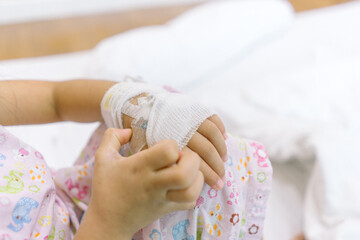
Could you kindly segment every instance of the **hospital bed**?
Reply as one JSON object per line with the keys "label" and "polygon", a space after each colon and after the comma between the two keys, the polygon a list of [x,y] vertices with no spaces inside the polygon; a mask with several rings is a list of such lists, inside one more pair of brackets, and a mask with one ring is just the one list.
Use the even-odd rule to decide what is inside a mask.
{"label": "hospital bed", "polygon": [[[356,171],[360,166],[359,160],[360,132],[359,127],[360,49],[360,2],[356,1],[331,7],[295,14],[290,5],[285,2],[276,2],[272,9],[278,16],[278,22],[258,27],[257,34],[247,42],[242,42],[234,54],[217,65],[215,69],[203,69],[173,78],[173,73],[165,69],[158,73],[151,72],[145,65],[139,68],[144,77],[148,76],[154,83],[172,85],[184,92],[194,95],[214,108],[223,119],[229,132],[235,135],[256,139],[263,142],[267,146],[274,167],[273,186],[267,210],[264,239],[289,239],[304,231],[309,239],[360,239],[360,186],[356,178]],[[112,65],[106,61],[108,49],[120,49],[125,40],[121,35],[104,42],[94,50],[42,57],[0,61],[0,79],[15,79],[60,80],[82,78],[111,78],[115,76],[112,68],[95,68],[101,64]],[[55,169],[71,165],[98,123],[83,124],[66,122],[34,126],[15,126],[7,129],[42,152],[49,165]],[[149,27],[130,34],[135,38],[147,31],[158,31]],[[126,67],[130,72],[134,71],[130,62]],[[249,7],[260,8],[261,4],[253,4]],[[125,60],[110,56],[120,62]]]}

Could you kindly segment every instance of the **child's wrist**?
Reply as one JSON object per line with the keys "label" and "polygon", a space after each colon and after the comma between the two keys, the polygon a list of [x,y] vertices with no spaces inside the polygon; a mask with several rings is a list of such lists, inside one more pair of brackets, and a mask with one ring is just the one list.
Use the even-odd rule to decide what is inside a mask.
{"label": "child's wrist", "polygon": [[103,216],[97,212],[91,210],[90,205],[83,219],[79,229],[75,236],[74,240],[81,240],[85,239],[90,240],[105,240],[109,239],[113,240],[131,240],[133,235],[132,233],[128,232],[126,228],[124,228],[124,224],[120,224],[117,226],[107,223]]}

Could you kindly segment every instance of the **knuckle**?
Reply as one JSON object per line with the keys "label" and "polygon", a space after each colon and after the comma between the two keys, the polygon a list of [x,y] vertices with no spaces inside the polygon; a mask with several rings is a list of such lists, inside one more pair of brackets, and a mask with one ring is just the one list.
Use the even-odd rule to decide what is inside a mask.
{"label": "knuckle", "polygon": [[167,141],[166,139],[168,146],[168,147],[172,149],[172,151],[176,151],[177,153],[178,149],[178,145],[176,141],[172,139],[168,139]]}
{"label": "knuckle", "polygon": [[116,128],[109,128],[105,130],[104,135],[105,136],[109,136],[114,134],[116,130],[114,129]]}
{"label": "knuckle", "polygon": [[216,125],[216,124],[210,121],[207,122],[209,122],[208,126],[209,124],[208,129],[208,134],[211,138],[215,138],[216,136],[217,131],[219,131],[219,130]]}
{"label": "knuckle", "polygon": [[190,157],[195,159],[200,160],[200,158],[198,154],[199,153],[197,153],[193,151],[189,151],[188,154],[189,152]]}
{"label": "knuckle", "polygon": [[212,120],[214,121],[218,128],[219,126],[220,130],[224,130],[224,124],[221,118],[216,114],[212,116]]}
{"label": "knuckle", "polygon": [[176,142],[173,140],[165,140],[163,146],[163,152],[165,156],[164,157],[168,159],[175,160],[178,158],[179,154],[178,146]]}
{"label": "knuckle", "polygon": [[182,186],[186,186],[188,183],[188,178],[186,174],[183,170],[179,169],[178,170],[173,176],[173,179],[176,185]]}
{"label": "knuckle", "polygon": [[216,150],[214,148],[211,144],[208,144],[205,148],[205,156],[209,156],[209,157],[214,155],[215,153],[216,155]]}
{"label": "knuckle", "polygon": [[190,156],[187,156],[192,159],[193,164],[197,164],[200,163],[200,159],[201,159],[199,155],[195,152],[191,151],[190,151],[186,153]]}
{"label": "knuckle", "polygon": [[[222,139],[223,139],[221,131],[220,131],[216,125],[212,122],[210,122],[208,133],[207,133],[209,138],[212,143],[217,143],[219,138]],[[225,144],[225,141],[222,141],[223,144]]]}
{"label": "knuckle", "polygon": [[187,189],[184,193],[183,198],[184,196],[185,201],[190,202],[196,201],[198,193],[197,195],[197,191],[196,193],[195,189],[189,188],[191,189]]}

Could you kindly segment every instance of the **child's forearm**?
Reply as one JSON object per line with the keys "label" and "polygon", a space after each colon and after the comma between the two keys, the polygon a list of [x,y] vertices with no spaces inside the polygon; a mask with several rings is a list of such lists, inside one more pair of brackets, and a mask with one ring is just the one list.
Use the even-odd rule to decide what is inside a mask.
{"label": "child's forearm", "polygon": [[41,81],[0,81],[0,124],[5,125],[36,124],[63,121],[68,121],[89,122],[102,120],[100,108],[100,103],[105,93],[115,82],[96,80],[74,80],[70,81],[59,82]]}
{"label": "child's forearm", "polygon": [[99,80],[71,80],[73,81],[60,82],[56,84],[53,95],[55,107],[58,116],[60,120],[65,121],[90,122],[102,120],[100,105],[102,99],[105,93],[115,82]]}
{"label": "child's forearm", "polygon": [[[81,122],[103,121],[100,108],[100,103],[105,93],[115,82],[100,80],[73,80],[64,82],[58,83],[54,91],[55,106],[60,119],[64,121],[65,120]],[[126,128],[130,128],[132,119],[128,115],[122,114],[123,122],[123,126]],[[136,97],[132,102],[137,105]]]}
{"label": "child's forearm", "polygon": [[105,240],[109,239],[114,240],[132,240],[132,234],[126,233],[122,230],[122,225],[113,226],[111,223],[107,223],[101,216],[92,213],[90,208],[86,213],[81,223],[79,228],[74,237],[74,240]]}

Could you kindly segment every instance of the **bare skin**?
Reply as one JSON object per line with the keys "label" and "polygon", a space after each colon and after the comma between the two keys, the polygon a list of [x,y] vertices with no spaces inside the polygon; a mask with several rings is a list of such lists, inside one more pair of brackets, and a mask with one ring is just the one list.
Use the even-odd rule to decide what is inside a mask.
{"label": "bare skin", "polygon": [[[176,142],[169,140],[163,141],[148,149],[127,158],[123,157],[118,153],[121,145],[126,143],[130,139],[131,131],[116,129],[108,129],[105,133],[101,144],[96,154],[94,178],[92,186],[92,197],[87,211],[74,240],[89,239],[93,240],[102,239],[130,239],[138,229],[145,226],[169,212],[193,208],[202,189],[204,181],[203,174],[199,171],[200,157],[192,151],[179,152]],[[128,169],[124,172],[118,174],[122,169]],[[136,189],[136,195],[131,193]]]}
{"label": "bare skin", "polygon": [[[64,121],[88,122],[103,121],[101,116],[100,103],[105,93],[115,82],[99,80],[73,80],[71,81],[58,82],[40,81],[0,81],[0,124],[7,125],[37,124]],[[214,115],[203,122],[197,131],[188,143],[187,147],[197,153],[202,159],[200,168],[205,178],[206,183],[216,189],[221,189],[223,185],[221,178],[224,176],[224,166],[223,161],[227,160],[227,151],[223,135],[225,134],[225,128],[221,120],[218,116]],[[128,116],[124,116],[124,128],[130,128],[132,119]]]}
{"label": "bare skin", "polygon": [[[205,120],[183,151],[180,153],[175,142],[167,140],[128,158],[121,157],[118,152],[120,145],[129,141],[131,133],[125,130],[113,129],[107,130],[104,136],[103,141],[96,155],[91,201],[87,212],[76,236],[76,240],[85,239],[131,239],[132,234],[142,227],[165,214],[172,211],[189,209],[193,207],[205,181],[216,189],[223,188],[224,165],[222,159],[226,159],[226,146],[224,141],[225,127],[218,116],[213,116]],[[102,121],[100,103],[106,91],[115,83],[108,81],[82,80],[75,80],[62,82],[32,81],[0,81],[0,125],[11,125],[36,124],[64,121],[91,122]],[[124,126],[130,126],[131,119],[124,115]],[[134,187],[139,190],[133,192]]]}

